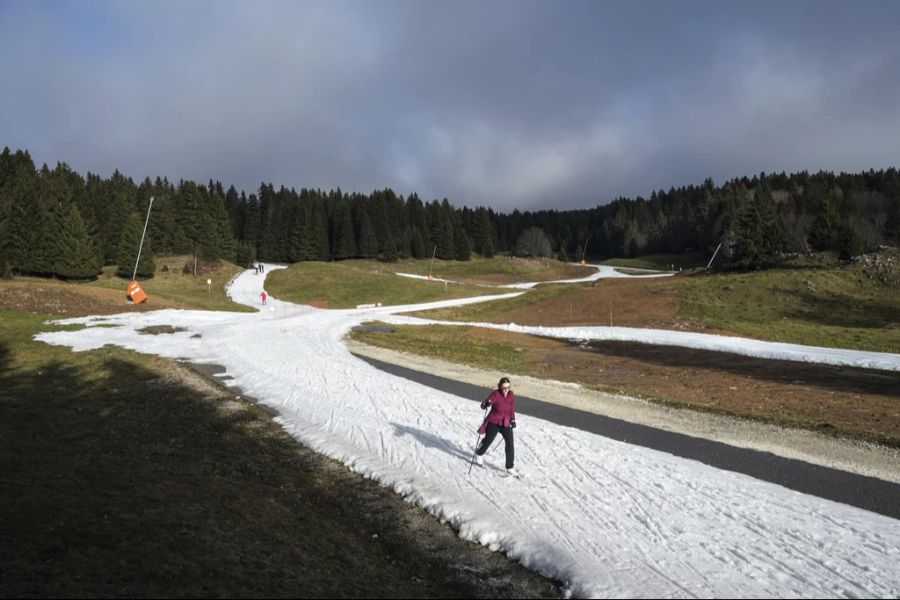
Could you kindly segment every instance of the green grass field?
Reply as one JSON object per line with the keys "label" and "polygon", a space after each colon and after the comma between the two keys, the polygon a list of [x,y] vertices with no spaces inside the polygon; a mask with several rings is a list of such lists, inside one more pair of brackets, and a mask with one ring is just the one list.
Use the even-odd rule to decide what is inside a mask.
{"label": "green grass field", "polygon": [[[435,261],[434,271],[435,275],[443,278],[473,280],[486,279],[495,283],[515,283],[561,279],[569,279],[590,275],[593,270],[547,258],[524,258],[499,255],[488,259],[476,257],[469,261]],[[418,268],[428,267],[429,261],[411,261],[425,264]]]}
{"label": "green grass field", "polygon": [[351,334],[352,339],[373,345],[385,347],[398,351],[438,358],[460,364],[464,364],[496,371],[519,373],[524,371],[524,355],[522,349],[509,342],[495,341],[473,343],[464,334],[472,328],[465,326],[431,325],[400,325],[386,327],[390,332],[362,328]]}
{"label": "green grass field", "polygon": [[600,264],[611,266],[640,269],[663,270],[661,271],[688,269],[707,266],[710,257],[704,252],[688,252],[679,254],[661,254],[649,255],[633,258],[618,258],[605,260]]}
{"label": "green grass field", "polygon": [[822,346],[898,353],[900,349],[900,290],[883,284],[867,276],[860,265],[846,265],[824,269],[776,269],[747,273],[701,275],[673,280],[684,301],[680,316],[696,319],[712,328],[758,339]]}
{"label": "green grass field", "polygon": [[325,300],[329,308],[351,308],[361,304],[380,303],[384,305],[409,304],[456,298],[495,294],[505,291],[473,285],[440,282],[397,276],[395,272],[409,272],[420,275],[425,261],[412,264],[379,263],[374,261],[351,261],[336,262],[308,262],[296,263],[288,268],[269,272],[266,281],[266,289],[275,297],[297,303],[307,303]]}
{"label": "green grass field", "polygon": [[[898,353],[900,347],[900,289],[871,277],[860,264],[841,264],[819,268],[804,267],[775,269],[744,273],[700,274],[670,278],[644,280],[649,294],[655,289],[674,287],[684,302],[676,317],[695,320],[710,329],[736,335],[765,340],[822,346]],[[419,316],[445,320],[506,322],[507,313],[585,288],[579,285],[549,285],[539,287],[520,297],[477,305],[423,312]]]}
{"label": "green grass field", "polygon": [[[513,298],[505,299],[450,308],[416,312],[411,315],[431,319],[470,322],[468,321],[481,322],[486,321],[507,322],[505,315],[512,311],[533,306],[551,298],[564,297],[584,289],[590,284],[546,284],[531,289]],[[505,290],[510,293],[517,290]]]}
{"label": "green grass field", "polygon": [[[154,278],[139,282],[150,296],[157,296],[195,308],[208,310],[253,311],[253,309],[235,303],[226,295],[225,286],[235,276],[245,269],[224,261],[218,261],[213,269],[196,277],[189,273],[183,273],[183,268],[188,259],[185,255],[155,258],[157,268]],[[115,276],[116,266],[103,267],[101,274],[96,281],[74,284],[85,286],[94,286],[124,291],[129,280]],[[207,284],[207,279],[211,279],[211,284]]]}

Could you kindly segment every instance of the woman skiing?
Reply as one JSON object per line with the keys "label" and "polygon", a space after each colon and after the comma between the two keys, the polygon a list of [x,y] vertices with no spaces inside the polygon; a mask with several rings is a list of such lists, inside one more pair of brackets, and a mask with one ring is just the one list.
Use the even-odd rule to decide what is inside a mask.
{"label": "woman skiing", "polygon": [[486,436],[476,450],[475,463],[479,465],[483,464],[482,457],[489,448],[499,432],[502,436],[505,444],[506,462],[505,466],[509,475],[518,477],[519,473],[514,469],[514,450],[513,429],[516,425],[515,418],[515,397],[508,377],[502,377],[499,382],[497,387],[480,406],[484,409],[491,408],[478,432]]}

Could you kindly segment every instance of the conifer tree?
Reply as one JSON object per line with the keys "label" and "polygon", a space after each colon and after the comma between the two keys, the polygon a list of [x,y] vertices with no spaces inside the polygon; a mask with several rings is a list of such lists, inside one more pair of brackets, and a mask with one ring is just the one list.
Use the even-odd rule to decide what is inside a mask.
{"label": "conifer tree", "polygon": [[304,260],[308,260],[310,256],[309,239],[309,223],[308,208],[298,199],[291,204],[290,217],[291,223],[288,235],[288,249],[287,260],[292,263]]}
{"label": "conifer tree", "polygon": [[456,214],[453,208],[449,203],[448,199],[444,198],[440,204],[439,213],[440,243],[438,243],[437,257],[447,260],[455,259],[457,244],[455,237],[456,229]]}
{"label": "conifer tree", "polygon": [[837,249],[839,256],[842,260],[850,260],[855,257],[862,255],[864,251],[864,244],[862,238],[854,226],[849,223],[843,223],[838,234],[837,245]]}
{"label": "conifer tree", "polygon": [[100,272],[100,260],[99,255],[75,204],[71,204],[63,224],[59,241],[59,249],[53,271],[59,276],[68,279],[92,279]]}
{"label": "conifer tree", "polygon": [[211,181],[210,186],[211,192],[207,195],[205,206],[206,219],[208,226],[203,246],[204,256],[212,259],[219,258],[232,259],[234,254],[234,247],[233,228],[226,209],[224,196],[220,182],[213,185]]}
{"label": "conifer tree", "polygon": [[410,245],[411,251],[412,258],[423,258],[427,257],[426,243],[421,230],[417,227],[413,226],[411,230],[411,241]]}
{"label": "conifer tree", "polygon": [[900,245],[900,195],[889,200],[888,214],[885,227],[885,240],[892,244]]}
{"label": "conifer tree", "polygon": [[102,197],[95,209],[100,225],[99,236],[98,240],[105,265],[116,261],[122,229],[130,213],[139,209],[135,200],[136,190],[133,181],[120,173],[116,170],[110,178],[104,182]]}
{"label": "conifer tree", "polygon": [[[132,213],[128,217],[122,230],[117,257],[117,276],[131,278],[134,271],[135,263],[137,259],[143,230],[143,223],[141,219],[136,213]],[[137,266],[136,278],[147,279],[154,277],[155,272],[155,265],[148,237],[145,238],[141,251],[140,260]]]}
{"label": "conifer tree", "polygon": [[[363,258],[370,258],[378,255],[378,242],[375,231],[370,220],[365,206],[360,205],[359,210],[357,245],[357,255]],[[392,251],[396,256],[396,244],[392,242]],[[393,238],[387,238],[393,240]]]}
{"label": "conifer tree", "polygon": [[428,250],[430,235],[430,231],[427,220],[424,206],[417,194],[413,193],[406,199],[405,210],[406,222],[409,234],[410,248],[412,258],[423,258],[430,257],[430,251]]}
{"label": "conifer tree", "polygon": [[389,238],[385,241],[384,248],[381,254],[381,260],[385,262],[396,262],[398,259],[398,254],[395,242],[393,238]]}
{"label": "conifer tree", "polygon": [[38,201],[37,178],[33,161],[27,152],[18,151],[7,160],[7,172],[0,188],[0,194],[6,213],[4,237],[0,239],[0,243],[5,247],[6,259],[9,263],[11,270],[21,273],[36,273],[35,251],[38,245],[41,228],[41,213]]}
{"label": "conifer tree", "polygon": [[471,249],[469,241],[465,231],[460,223],[457,223],[455,229],[454,235],[455,247],[455,259],[461,261],[469,261],[471,258]]}
{"label": "conifer tree", "polygon": [[733,231],[729,256],[731,266],[738,269],[760,269],[774,265],[779,261],[785,240],[784,231],[770,192],[767,186],[759,185],[754,193],[754,197],[745,203],[738,215]]}
{"label": "conifer tree", "polygon": [[336,203],[332,217],[332,228],[333,232],[332,245],[332,257],[337,260],[341,260],[353,257],[356,253],[355,240],[352,219],[349,209],[343,199],[338,199]]}
{"label": "conifer tree", "polygon": [[827,195],[820,198],[815,211],[809,234],[810,242],[813,247],[818,250],[835,250],[838,245],[838,240],[841,230],[841,221],[836,200],[832,196]]}

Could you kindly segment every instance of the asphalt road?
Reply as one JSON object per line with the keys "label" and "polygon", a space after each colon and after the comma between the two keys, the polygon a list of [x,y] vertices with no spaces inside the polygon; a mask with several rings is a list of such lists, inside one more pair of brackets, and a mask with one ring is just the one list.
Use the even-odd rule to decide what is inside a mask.
{"label": "asphalt road", "polygon": [[[713,441],[645,426],[540,401],[516,395],[516,413],[533,416],[561,425],[575,428],[609,438],[695,460],[714,467],[740,473],[803,493],[854,506],[900,520],[900,485],[882,480],[783,457],[771,453],[737,447]],[[359,358],[386,372],[480,403],[491,392],[485,388],[383,362],[356,354]],[[517,435],[528,435],[523,431]]]}

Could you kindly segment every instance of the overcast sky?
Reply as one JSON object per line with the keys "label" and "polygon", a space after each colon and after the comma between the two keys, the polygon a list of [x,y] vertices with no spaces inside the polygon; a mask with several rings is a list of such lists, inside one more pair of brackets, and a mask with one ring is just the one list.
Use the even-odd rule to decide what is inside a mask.
{"label": "overcast sky", "polygon": [[388,186],[404,196],[415,191],[425,200],[447,197],[454,205],[491,206],[498,210],[587,207],[664,188],[771,171],[880,169],[900,164],[900,1],[735,2],[411,1],[310,2],[0,1],[0,146],[29,150],[37,164],[63,161],[82,174],[88,171],[108,177],[116,168],[139,181],[146,176],[221,182],[252,193],[262,181],[276,186],[334,188],[365,193]]}

